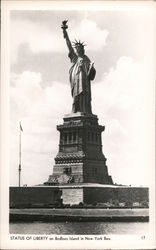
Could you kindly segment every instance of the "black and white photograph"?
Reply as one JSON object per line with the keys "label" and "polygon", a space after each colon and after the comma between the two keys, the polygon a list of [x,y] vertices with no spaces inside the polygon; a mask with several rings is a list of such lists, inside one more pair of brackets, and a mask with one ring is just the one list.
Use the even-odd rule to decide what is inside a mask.
{"label": "black and white photograph", "polygon": [[154,215],[155,205],[155,68],[156,51],[155,46],[156,14],[154,1],[89,1],[57,1],[37,1],[2,1],[2,45],[4,49],[2,53],[2,127],[2,167],[1,171],[2,183],[1,187],[2,201],[2,234],[3,242],[2,249],[90,249],[155,249],[155,219]]}

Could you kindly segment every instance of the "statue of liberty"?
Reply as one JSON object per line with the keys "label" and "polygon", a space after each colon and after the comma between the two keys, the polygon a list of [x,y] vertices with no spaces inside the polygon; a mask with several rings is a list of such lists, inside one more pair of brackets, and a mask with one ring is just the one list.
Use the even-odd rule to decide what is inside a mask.
{"label": "statue of liberty", "polygon": [[63,33],[64,37],[66,40],[67,46],[69,50],[69,54],[68,55],[71,61],[72,65],[69,72],[70,77],[71,91],[71,92],[73,99],[72,113],[80,112],[84,114],[92,114],[91,103],[91,91],[90,80],[94,80],[96,72],[96,71],[93,64],[90,60],[85,54],[84,46],[85,46],[83,42],[75,40],[75,42],[73,42],[73,47],[72,45],[67,32],[67,21],[63,21],[62,24],[61,28],[63,29]]}

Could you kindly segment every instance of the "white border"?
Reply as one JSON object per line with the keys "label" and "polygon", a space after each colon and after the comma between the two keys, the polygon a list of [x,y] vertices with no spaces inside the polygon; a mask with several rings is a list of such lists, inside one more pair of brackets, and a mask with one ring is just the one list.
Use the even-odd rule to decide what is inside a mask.
{"label": "white border", "polygon": [[[140,10],[140,5],[143,12],[148,9],[156,15],[155,6],[156,8],[156,2],[152,1],[132,1],[134,2],[126,1],[76,1],[30,1],[32,0],[24,1],[2,1],[2,45],[1,56],[2,60],[1,93],[1,167],[1,205],[2,203],[1,212],[1,249],[73,249],[109,249],[107,248],[116,249],[151,249],[155,248],[155,222],[155,218],[154,214],[155,208],[155,186],[155,177],[154,173],[151,177],[150,198],[153,202],[150,212],[150,235],[144,241],[138,236],[127,236],[111,235],[111,241],[94,242],[82,241],[55,242],[47,241],[24,240],[14,241],[10,240],[9,233],[9,222],[8,217],[9,211],[8,207],[9,199],[9,194],[8,190],[9,184],[9,134],[9,11],[12,10],[80,10],[88,10],[92,11],[99,10],[123,11],[128,10]],[[153,151],[153,161],[155,160],[154,151],[155,146],[154,143],[151,147]],[[153,116],[153,125],[154,123],[154,114]]]}

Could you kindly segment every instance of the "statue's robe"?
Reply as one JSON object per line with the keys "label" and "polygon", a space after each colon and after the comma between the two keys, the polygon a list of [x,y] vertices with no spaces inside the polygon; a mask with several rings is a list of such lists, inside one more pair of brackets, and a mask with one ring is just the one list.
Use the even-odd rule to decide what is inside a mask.
{"label": "statue's robe", "polygon": [[91,62],[89,58],[85,55],[81,56],[83,57],[78,57],[74,51],[73,49],[69,54],[69,58],[71,59],[72,65],[69,72],[70,76],[71,89],[71,93],[73,98],[73,104],[72,111],[73,113],[80,112],[86,114],[92,114],[91,105],[91,93],[90,80],[93,80],[96,72],[93,66],[91,68]]}

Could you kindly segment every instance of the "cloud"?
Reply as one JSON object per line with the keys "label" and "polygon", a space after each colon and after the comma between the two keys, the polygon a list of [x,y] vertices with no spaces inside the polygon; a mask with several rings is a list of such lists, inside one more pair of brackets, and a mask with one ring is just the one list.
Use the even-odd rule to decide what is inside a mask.
{"label": "cloud", "polygon": [[108,30],[100,28],[95,21],[85,18],[78,24],[74,27],[71,33],[72,41],[75,37],[78,41],[79,39],[82,41],[87,44],[87,48],[88,50],[97,51],[103,49],[104,45],[105,47],[107,37],[108,35]]}
{"label": "cloud", "polygon": [[[133,61],[133,59],[129,57],[121,57],[117,62],[115,67],[110,69],[108,73],[103,76],[103,80],[92,86],[93,103],[94,113],[99,114],[100,122],[106,126],[106,130],[103,134],[103,143],[104,153],[108,159],[108,164],[110,172],[118,183],[127,183],[128,181],[132,184],[136,185],[140,183],[147,183],[149,175],[147,172],[149,163],[152,167],[151,158],[151,153],[149,150],[153,139],[152,135],[153,131],[152,126],[154,91],[154,85],[152,68],[150,64],[143,64]],[[139,173],[140,171],[141,175],[134,173]]]}
{"label": "cloud", "polygon": [[51,86],[49,87],[44,87],[46,88],[41,87],[42,77],[40,73],[33,72],[27,71],[25,71],[20,74],[12,74],[11,98],[17,105],[19,110],[24,108],[25,106],[25,114],[23,114],[23,117],[29,116],[33,116],[33,117],[37,116],[42,118],[44,114],[45,117],[52,115],[51,116],[55,117],[58,112],[62,113],[62,109],[68,111],[69,111],[69,106],[68,108],[67,102],[71,102],[70,92],[70,88],[64,84],[59,82],[51,82]]}
{"label": "cloud", "polygon": [[[14,63],[17,59],[18,51],[20,44],[28,44],[30,49],[33,53],[48,52],[62,53],[62,52],[66,51],[66,45],[63,37],[61,28],[55,29],[50,29],[48,25],[35,22],[27,20],[15,19],[11,19],[11,37],[10,41],[11,49],[11,58]],[[106,39],[109,31],[101,29],[94,21],[84,18],[80,23],[76,24],[71,20],[71,26],[69,30],[69,35],[71,35],[71,40],[78,36],[80,39],[85,40],[85,42],[89,44],[88,48],[96,51],[102,49],[105,44]],[[60,25],[57,22],[56,25]],[[94,34],[94,39],[92,38]]]}
{"label": "cloud", "polygon": [[40,102],[43,94],[42,93],[42,89],[40,85],[41,81],[41,74],[28,71],[24,71],[26,72],[21,72],[23,73],[19,75],[17,74],[12,74],[11,79],[12,84],[11,91],[11,100],[14,104],[15,107],[16,105],[16,116],[18,113],[23,116],[30,114],[35,104],[36,103]]}
{"label": "cloud", "polygon": [[10,38],[11,46],[11,57],[14,63],[14,61],[16,61],[19,46],[24,43],[29,45],[30,48],[33,53],[46,52],[50,51],[55,52],[61,52],[63,51],[62,40],[58,38],[60,37],[58,35],[54,30],[54,32],[46,27],[46,25],[41,25],[40,23],[36,23],[28,20],[12,20],[11,25],[11,40]]}
{"label": "cloud", "polygon": [[[27,184],[35,184],[42,183],[47,180],[49,174],[51,173],[54,162],[54,157],[56,156],[58,149],[59,132],[56,131],[56,125],[63,122],[62,121],[64,114],[70,113],[72,99],[70,95],[70,87],[58,82],[52,82],[51,87],[41,88],[42,74],[35,72],[26,71],[19,74],[12,74],[12,84],[10,88],[10,96],[11,104],[10,108],[11,114],[11,154],[11,172],[15,173],[14,176],[16,175],[16,169],[18,165],[18,149],[19,141],[18,143],[19,123],[21,119],[23,128],[22,137],[22,160],[24,169],[27,169],[28,173],[38,172],[38,177],[36,181],[26,177],[24,177]],[[12,177],[11,181],[13,185],[17,184],[17,179]]]}

